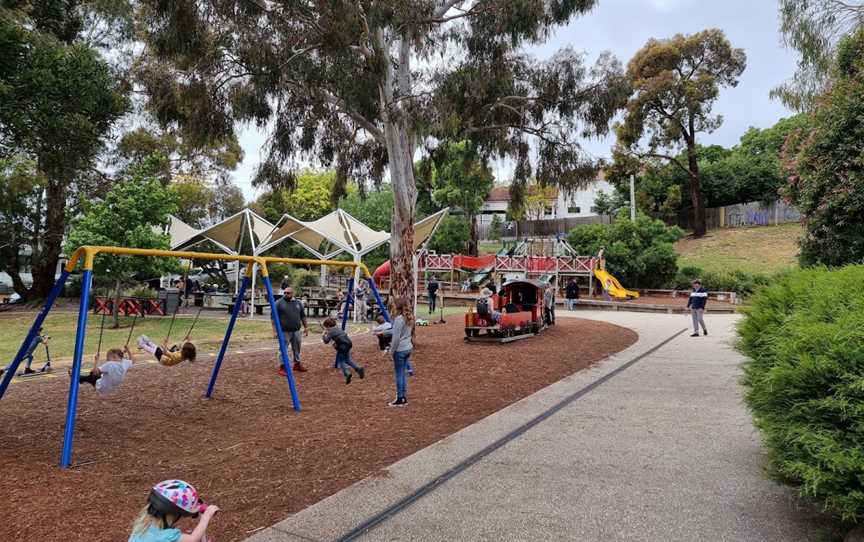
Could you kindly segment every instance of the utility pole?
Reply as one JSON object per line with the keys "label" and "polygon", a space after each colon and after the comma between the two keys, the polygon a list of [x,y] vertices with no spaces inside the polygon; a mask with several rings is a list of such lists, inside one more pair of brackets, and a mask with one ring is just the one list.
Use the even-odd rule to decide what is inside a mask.
{"label": "utility pole", "polygon": [[631,221],[636,221],[635,191],[635,175],[631,173],[630,180],[630,215]]}

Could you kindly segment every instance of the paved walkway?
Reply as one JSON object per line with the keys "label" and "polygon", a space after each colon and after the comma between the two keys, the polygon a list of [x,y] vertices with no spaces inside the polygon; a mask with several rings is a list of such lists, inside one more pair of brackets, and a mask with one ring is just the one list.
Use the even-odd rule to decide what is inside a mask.
{"label": "paved walkway", "polygon": [[690,338],[684,316],[629,313],[579,312],[578,316],[608,321],[637,330],[641,337],[633,347],[589,369],[565,379],[393,465],[377,476],[360,482],[252,537],[248,542],[356,540],[370,541],[565,540],[592,541],[803,541],[820,539],[820,520],[811,508],[800,503],[789,491],[766,480],[762,473],[763,455],[756,432],[741,401],[739,357],[730,347],[736,316],[711,316],[709,337]]}

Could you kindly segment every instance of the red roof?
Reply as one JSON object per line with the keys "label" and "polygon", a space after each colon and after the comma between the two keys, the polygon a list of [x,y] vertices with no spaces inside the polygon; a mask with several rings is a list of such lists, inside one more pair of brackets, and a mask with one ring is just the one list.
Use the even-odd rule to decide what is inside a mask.
{"label": "red roof", "polygon": [[509,186],[497,186],[493,187],[486,199],[487,202],[510,202]]}
{"label": "red roof", "polygon": [[[509,190],[509,186],[497,186],[493,187],[485,201],[488,202],[509,202],[511,199]],[[554,189],[550,194],[550,201],[556,199],[558,195],[558,190]]]}

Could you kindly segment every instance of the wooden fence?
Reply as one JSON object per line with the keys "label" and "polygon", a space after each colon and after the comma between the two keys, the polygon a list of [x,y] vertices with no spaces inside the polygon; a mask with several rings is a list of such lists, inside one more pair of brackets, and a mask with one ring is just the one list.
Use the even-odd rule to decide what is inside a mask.
{"label": "wooden fence", "polygon": [[[776,201],[767,205],[762,202],[753,202],[706,209],[706,225],[708,229],[730,228],[771,225],[800,222],[801,218],[800,212],[790,205],[782,201]],[[686,230],[693,230],[693,214],[691,209],[679,213],[677,224]]]}

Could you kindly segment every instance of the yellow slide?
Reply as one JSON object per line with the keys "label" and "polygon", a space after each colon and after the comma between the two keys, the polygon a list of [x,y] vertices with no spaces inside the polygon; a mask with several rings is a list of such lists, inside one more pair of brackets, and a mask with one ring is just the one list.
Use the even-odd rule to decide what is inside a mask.
{"label": "yellow slide", "polygon": [[610,296],[621,299],[638,298],[639,294],[638,292],[625,289],[616,278],[604,270],[599,269],[595,269],[594,272],[595,277],[600,281],[601,287],[608,291]]}

